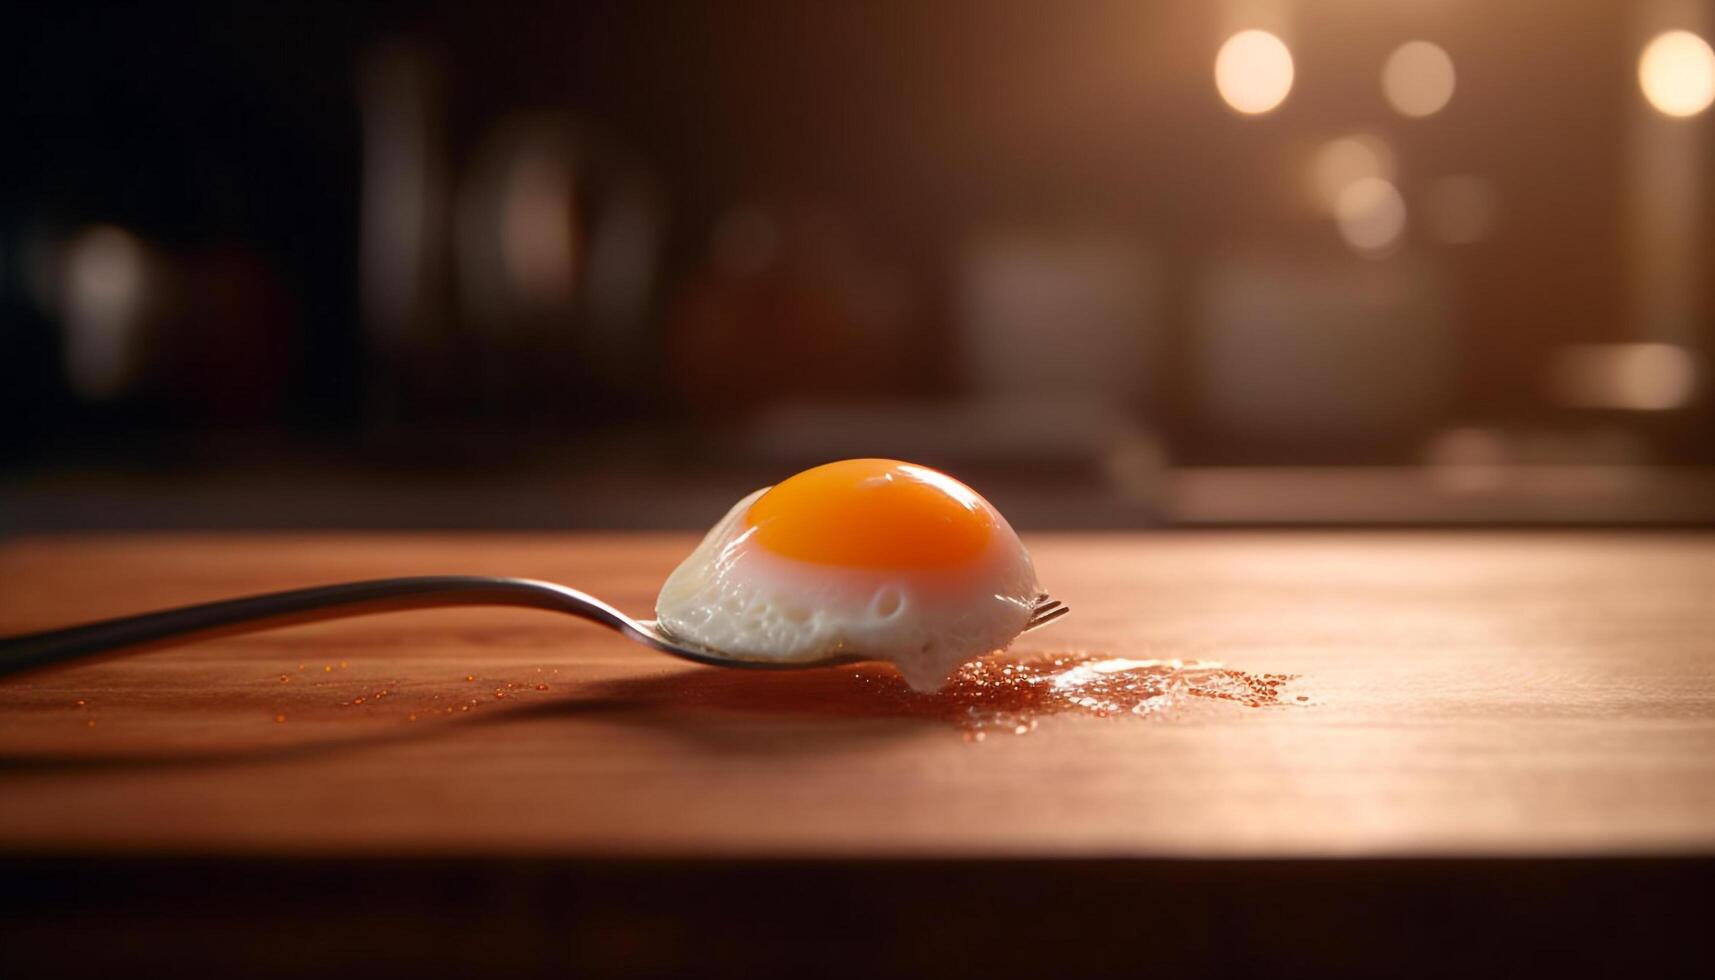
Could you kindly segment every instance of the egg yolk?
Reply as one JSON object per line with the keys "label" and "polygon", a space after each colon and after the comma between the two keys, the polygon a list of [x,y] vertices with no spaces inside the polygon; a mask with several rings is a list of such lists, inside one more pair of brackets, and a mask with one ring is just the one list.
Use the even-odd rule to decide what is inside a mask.
{"label": "egg yolk", "polygon": [[825,464],[799,473],[772,487],[751,506],[745,517],[757,544],[775,554],[817,564],[870,569],[925,569],[957,566],[976,558],[988,545],[995,528],[995,512],[979,495],[958,481],[927,467],[888,459],[856,459]]}

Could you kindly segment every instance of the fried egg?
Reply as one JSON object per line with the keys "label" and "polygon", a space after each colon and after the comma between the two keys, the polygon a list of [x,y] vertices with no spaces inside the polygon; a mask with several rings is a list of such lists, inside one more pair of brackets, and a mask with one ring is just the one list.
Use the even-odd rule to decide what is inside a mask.
{"label": "fried egg", "polygon": [[928,467],[887,459],[853,459],[817,466],[741,499],[666,580],[656,604],[659,625],[667,632],[739,659],[804,662],[839,654],[893,662],[914,689],[937,689],[959,663],[1007,647],[1025,627],[1039,588],[1032,562],[1014,530],[993,506],[961,482]]}

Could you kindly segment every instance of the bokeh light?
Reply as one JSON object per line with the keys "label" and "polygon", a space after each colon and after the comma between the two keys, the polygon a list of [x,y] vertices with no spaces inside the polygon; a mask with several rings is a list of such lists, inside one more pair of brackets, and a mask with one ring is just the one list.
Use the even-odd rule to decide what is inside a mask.
{"label": "bokeh light", "polygon": [[1394,179],[1396,171],[1395,157],[1391,147],[1382,139],[1371,134],[1355,134],[1328,141],[1319,147],[1311,159],[1308,174],[1311,194],[1318,208],[1329,214],[1334,214],[1340,194],[1353,183],[1366,178],[1378,178],[1390,181]]}
{"label": "bokeh light", "polygon": [[1558,350],[1551,366],[1551,383],[1561,403],[1577,407],[1650,411],[1677,409],[1689,401],[1697,385],[1697,366],[1692,354],[1683,347],[1662,343],[1576,344]]}
{"label": "bokeh light", "polygon": [[545,306],[560,306],[572,301],[578,257],[579,218],[569,163],[560,148],[551,141],[540,140],[524,143],[512,161],[502,193],[500,214],[502,254],[512,287],[520,297]]}
{"label": "bokeh light", "polygon": [[1384,66],[1381,81],[1383,92],[1391,106],[1403,116],[1418,118],[1430,116],[1444,108],[1452,97],[1455,88],[1456,74],[1452,60],[1444,49],[1427,41],[1415,40],[1403,44],[1390,55]]}
{"label": "bokeh light", "polygon": [[1353,182],[1341,192],[1336,202],[1335,216],[1341,236],[1355,251],[1366,257],[1382,257],[1392,252],[1404,234],[1407,222],[1406,205],[1397,188],[1390,181],[1377,177],[1367,177]]}
{"label": "bokeh light", "polygon": [[101,225],[84,230],[66,247],[62,272],[65,335],[64,350],[66,374],[73,388],[83,398],[99,401],[121,395],[135,374],[141,351],[139,333],[147,285],[147,256],[144,245],[132,234],[115,226]]}
{"label": "bokeh light", "polygon": [[1715,99],[1715,53],[1704,39],[1689,31],[1673,30],[1659,35],[1648,43],[1639,59],[1638,72],[1639,83],[1644,95],[1655,109],[1669,116],[1686,117],[1702,113]]}
{"label": "bokeh light", "polygon": [[1290,51],[1281,39],[1265,31],[1252,29],[1235,33],[1221,46],[1215,61],[1216,86],[1223,100],[1233,109],[1244,114],[1261,114],[1276,108],[1289,94],[1294,78],[1294,66]]}

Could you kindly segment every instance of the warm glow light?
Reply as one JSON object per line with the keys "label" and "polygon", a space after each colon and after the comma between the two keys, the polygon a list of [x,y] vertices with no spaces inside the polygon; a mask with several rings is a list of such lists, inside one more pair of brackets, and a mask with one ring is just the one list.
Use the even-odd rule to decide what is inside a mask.
{"label": "warm glow light", "polygon": [[1294,80],[1294,68],[1290,50],[1277,36],[1261,30],[1246,30],[1235,34],[1222,45],[1215,60],[1215,77],[1217,89],[1225,102],[1236,111],[1247,114],[1259,114],[1275,109],[1287,96]]}
{"label": "warm glow light", "polygon": [[1696,363],[1687,349],[1664,343],[1576,344],[1559,350],[1552,365],[1552,383],[1561,402],[1579,407],[1659,411],[1680,407],[1689,400],[1697,385]]}
{"label": "warm glow light", "polygon": [[1341,235],[1354,250],[1367,257],[1380,257],[1392,251],[1405,231],[1407,218],[1404,201],[1396,187],[1385,179],[1370,177],[1355,181],[1343,190],[1336,201],[1335,216]]}
{"label": "warm glow light", "polygon": [[1330,214],[1335,212],[1340,194],[1353,183],[1366,178],[1378,178],[1391,181],[1395,174],[1395,161],[1391,148],[1379,138],[1368,134],[1358,134],[1332,140],[1319,147],[1310,165],[1309,176],[1312,193],[1318,206]]}
{"label": "warm glow light", "polygon": [[549,147],[525,144],[514,159],[501,202],[501,241],[505,265],[515,290],[523,298],[545,305],[563,305],[571,300],[578,257],[576,236],[578,219],[570,172],[563,158]]}
{"label": "warm glow light", "polygon": [[384,44],[363,56],[357,89],[363,129],[360,230],[360,268],[363,308],[368,327],[389,342],[398,341],[420,321],[438,270],[434,257],[439,243],[436,200],[443,172],[434,147],[433,57],[402,44]]}
{"label": "warm glow light", "polygon": [[1676,30],[1661,34],[1648,43],[1639,59],[1638,74],[1640,87],[1652,106],[1666,115],[1677,117],[1693,116],[1703,111],[1715,100],[1715,53],[1704,39],[1688,31]]}
{"label": "warm glow light", "polygon": [[1455,87],[1455,72],[1452,60],[1445,50],[1428,41],[1410,41],[1395,50],[1384,65],[1381,81],[1384,94],[1392,107],[1402,115],[1417,118],[1429,116],[1443,109],[1451,98]]}
{"label": "warm glow light", "polygon": [[65,332],[64,353],[67,375],[76,393],[92,400],[108,399],[123,393],[136,369],[140,342],[138,333],[147,292],[147,255],[143,244],[127,231],[111,226],[95,226],[84,231],[66,247],[62,272]]}

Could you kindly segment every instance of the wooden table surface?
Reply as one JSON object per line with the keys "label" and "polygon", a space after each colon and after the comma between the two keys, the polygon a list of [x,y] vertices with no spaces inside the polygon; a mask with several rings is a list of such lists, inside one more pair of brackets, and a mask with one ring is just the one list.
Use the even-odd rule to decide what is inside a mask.
{"label": "wooden table surface", "polygon": [[[1076,613],[1025,647],[1220,662],[1245,670],[1296,674],[1287,704],[1261,708],[1193,699],[1147,718],[1045,717],[1035,732],[968,741],[956,726],[867,695],[848,669],[789,675],[725,671],[675,663],[588,625],[540,612],[499,609],[392,614],[224,639],[0,682],[0,852],[15,854],[683,856],[973,856],[1708,855],[1715,851],[1715,535],[1682,533],[1189,532],[1135,535],[1027,536],[1045,584]],[[29,537],[0,545],[0,631],[13,632],[262,590],[379,576],[447,572],[519,575],[572,583],[643,614],[664,574],[692,543],[685,535],[380,535]]]}

